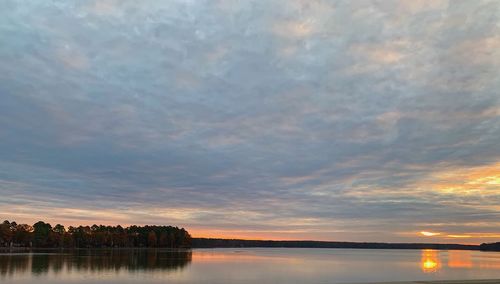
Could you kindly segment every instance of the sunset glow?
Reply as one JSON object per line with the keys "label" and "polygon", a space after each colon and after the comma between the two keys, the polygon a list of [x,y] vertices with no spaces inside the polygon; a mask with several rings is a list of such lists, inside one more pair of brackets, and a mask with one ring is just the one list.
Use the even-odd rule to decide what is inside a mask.
{"label": "sunset glow", "polygon": [[428,237],[436,236],[440,235],[440,233],[436,233],[425,231],[420,232],[421,235]]}

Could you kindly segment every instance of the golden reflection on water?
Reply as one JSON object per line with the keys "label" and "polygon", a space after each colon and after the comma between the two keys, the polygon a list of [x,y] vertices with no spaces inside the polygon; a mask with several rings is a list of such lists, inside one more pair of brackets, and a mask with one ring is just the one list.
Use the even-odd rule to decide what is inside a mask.
{"label": "golden reflection on water", "polygon": [[[445,268],[466,269],[500,269],[500,258],[493,255],[489,255],[488,253],[475,252],[471,251],[442,251],[442,252],[435,250],[422,250],[421,255],[420,268],[425,273],[434,273],[440,271],[443,267],[443,263],[442,259],[444,259]],[[478,257],[482,253],[482,258],[476,258],[474,262],[473,253]]]}
{"label": "golden reflection on water", "polygon": [[[412,276],[439,272],[441,276],[467,272],[467,275],[488,271],[497,278],[498,273],[493,271],[500,269],[500,253],[489,253],[477,251],[440,251],[436,250],[406,251],[386,251],[298,249],[233,249],[181,250],[177,251],[161,250],[89,250],[34,252],[24,253],[0,252],[0,281],[25,275],[52,277],[72,277],[76,275],[94,275],[128,274],[145,273],[153,275],[180,275],[184,273],[188,278],[191,269],[200,269],[206,273],[206,269],[226,271],[221,275],[240,270],[246,273],[252,269],[261,269],[259,273],[275,273],[281,278],[283,271],[305,271],[305,273],[336,273],[341,275],[344,268],[338,271],[330,270],[330,267],[351,267],[367,271],[377,272],[376,261],[398,267],[399,273],[407,273]],[[219,277],[216,272],[212,277]],[[433,274],[425,277],[434,277]]]}
{"label": "golden reflection on water", "polygon": [[434,250],[429,250],[425,249],[427,250],[422,250],[421,255],[421,268],[424,273],[434,273],[438,271],[441,267],[441,262],[440,260],[438,251]]}
{"label": "golden reflection on water", "polygon": [[269,261],[269,257],[265,256],[247,254],[232,253],[222,252],[224,253],[216,252],[209,252],[211,253],[194,254],[195,261],[199,262],[210,263],[219,263],[230,262],[235,259],[241,262],[252,262],[265,261]]}
{"label": "golden reflection on water", "polygon": [[471,268],[474,266],[473,265],[471,257],[471,252],[469,251],[449,251],[448,260],[448,266],[451,268]]}

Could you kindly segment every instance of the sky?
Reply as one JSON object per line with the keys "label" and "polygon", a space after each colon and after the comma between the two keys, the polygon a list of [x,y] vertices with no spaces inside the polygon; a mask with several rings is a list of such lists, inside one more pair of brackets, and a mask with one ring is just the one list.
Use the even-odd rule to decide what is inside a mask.
{"label": "sky", "polygon": [[0,10],[0,218],[29,224],[39,220],[68,225],[90,224],[143,224],[184,226],[194,237],[217,237],[263,239],[478,243],[500,241],[500,5],[498,1],[424,0],[401,1],[251,0],[37,1],[2,0]]}

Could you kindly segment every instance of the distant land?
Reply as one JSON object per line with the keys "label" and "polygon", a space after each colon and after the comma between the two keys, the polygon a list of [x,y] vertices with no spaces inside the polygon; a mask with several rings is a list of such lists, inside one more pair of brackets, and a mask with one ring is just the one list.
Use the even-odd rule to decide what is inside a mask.
{"label": "distant land", "polygon": [[494,243],[484,243],[479,245],[425,243],[392,243],[370,242],[322,241],[302,240],[254,240],[210,238],[192,238],[188,231],[183,228],[151,225],[141,226],[132,225],[127,227],[99,225],[71,227],[66,228],[59,224],[54,226],[41,220],[33,225],[20,224],[6,220],[0,224],[0,247],[37,248],[162,248],[252,248],[258,247],[269,248],[341,248],[364,249],[425,249],[448,250],[467,250],[500,251],[500,242]]}
{"label": "distant land", "polygon": [[223,239],[217,238],[193,238],[191,243],[193,248],[227,248],[250,247],[284,248],[342,248],[365,249],[425,249],[448,250],[473,250],[496,251],[500,251],[500,243],[483,244],[479,245],[449,244],[421,243],[390,243],[368,242],[350,242],[328,241],[286,241],[264,240]]}
{"label": "distant land", "polygon": [[140,248],[144,247],[159,248],[187,248],[191,247],[191,237],[185,229],[171,226],[158,226],[152,225],[140,226],[132,225],[127,227],[117,226],[96,225],[88,226],[69,226],[67,230],[62,224],[53,225],[40,221],[31,226],[27,224],[18,224],[18,222],[5,220],[0,226],[0,247],[39,248]]}

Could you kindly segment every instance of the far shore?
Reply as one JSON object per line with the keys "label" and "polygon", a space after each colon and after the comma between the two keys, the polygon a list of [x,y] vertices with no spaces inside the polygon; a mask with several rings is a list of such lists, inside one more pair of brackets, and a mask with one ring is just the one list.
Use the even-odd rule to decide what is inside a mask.
{"label": "far shore", "polygon": [[293,241],[289,240],[256,240],[234,239],[202,238],[192,238],[191,246],[194,248],[242,248],[246,247],[251,248],[263,247],[264,248],[337,248],[360,249],[411,249],[456,250],[472,250],[477,251],[483,248],[479,245],[453,244],[439,243],[393,243],[371,242],[357,242],[335,241],[326,241],[298,240]]}
{"label": "far shore", "polygon": [[495,245],[489,246],[484,244],[480,245],[458,244],[436,243],[390,243],[368,242],[321,241],[293,240],[257,240],[235,239],[197,238],[191,238],[190,244],[185,246],[173,247],[141,246],[132,247],[126,246],[85,246],[75,247],[71,246],[51,247],[40,247],[36,246],[28,247],[15,244],[10,247],[0,247],[0,251],[10,250],[13,251],[24,251],[32,249],[56,250],[87,249],[170,249],[174,250],[183,249],[189,249],[232,248],[307,248],[330,249],[373,249],[396,250],[423,250],[427,249],[434,250],[458,250],[481,251],[500,251],[500,246]]}
{"label": "far shore", "polygon": [[[492,251],[480,250],[478,246],[463,248],[460,244],[457,248],[455,245],[445,245],[441,244],[438,246],[433,245],[428,247],[421,244],[393,244],[385,244],[381,247],[363,245],[359,246],[354,246],[350,245],[344,246],[331,246],[283,245],[276,244],[272,245],[246,245],[198,246],[180,248],[152,247],[21,247],[17,246],[9,247],[0,247],[0,253],[13,252],[49,251],[60,251],[83,250],[163,250],[182,251],[194,249],[235,249],[254,248],[285,249],[289,248],[304,249],[355,249],[378,250],[442,250],[440,251],[457,250],[479,251],[488,252],[499,252],[497,251]],[[500,281],[495,283],[500,284]]]}

